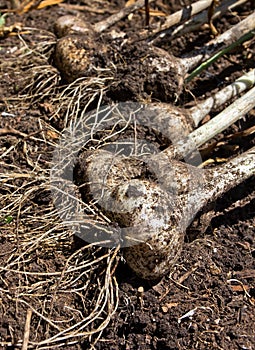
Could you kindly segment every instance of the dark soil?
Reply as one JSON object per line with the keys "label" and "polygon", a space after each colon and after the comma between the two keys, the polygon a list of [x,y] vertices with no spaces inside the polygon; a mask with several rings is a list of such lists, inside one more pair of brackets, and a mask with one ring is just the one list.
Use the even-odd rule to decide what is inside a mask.
{"label": "dark soil", "polygon": [[[208,227],[199,224],[199,217],[188,230],[185,245],[181,256],[168,275],[155,284],[139,280],[121,258],[115,273],[119,289],[119,306],[93,348],[94,337],[79,339],[77,343],[65,345],[64,340],[60,348],[73,349],[170,349],[250,349],[255,349],[255,183],[253,177],[220,198],[215,205],[212,221]],[[32,232],[54,228],[52,194],[47,186],[41,186],[42,178],[34,180],[27,175],[39,168],[43,177],[50,165],[55,143],[65,123],[64,112],[58,109],[60,102],[53,97],[55,93],[63,90],[65,80],[54,66],[54,47],[57,39],[54,34],[54,22],[61,15],[79,13],[74,8],[58,5],[22,14],[9,14],[6,19],[7,27],[19,22],[23,28],[19,37],[16,30],[0,40],[1,69],[0,94],[0,201],[3,208],[4,217],[0,217],[0,349],[19,349],[22,343],[29,297],[29,287],[35,277],[13,272],[10,263],[14,255],[22,251],[25,244],[18,235]],[[252,39],[216,62],[178,93],[177,106],[192,105],[233,81],[245,71],[254,67],[255,43]],[[148,86],[147,75],[142,70],[138,59],[147,51],[146,43],[140,42],[137,50],[125,53],[128,63],[119,70],[113,85],[108,82],[109,88],[103,98],[104,102],[133,100],[173,102],[174,95],[157,91],[158,85]],[[213,166],[255,145],[254,132],[240,133],[255,125],[255,113],[253,109],[249,114],[226,131],[200,149],[204,161],[210,160]],[[68,259],[83,244],[70,237],[58,241],[55,247],[38,246],[34,258],[24,256],[19,265],[13,265],[13,270],[23,270],[26,258],[31,260],[29,271],[47,273],[63,270]],[[91,311],[94,292],[91,288],[83,299],[79,293],[72,297],[63,291],[50,317],[55,321],[79,322],[81,310]],[[181,56],[202,45],[213,37],[210,30],[206,24],[198,31],[170,41],[165,38],[157,45],[177,57]],[[34,344],[54,335],[54,331],[47,328],[45,320],[41,320],[36,313],[52,291],[49,283],[47,289],[38,289],[38,296],[30,304],[33,308],[29,349],[36,348]],[[87,6],[80,16],[91,23],[95,23],[124,7],[125,1],[82,1],[78,4]],[[214,22],[220,34],[255,10],[253,0],[248,2]],[[135,39],[138,30],[144,28],[144,13],[138,10],[134,15],[119,22],[112,29],[124,31],[129,38]],[[169,14],[175,12],[190,1],[156,1],[152,8]],[[25,44],[35,48],[39,44],[40,51],[28,56],[23,49]],[[172,77],[162,75],[159,80],[163,85],[172,82]],[[151,18],[152,26],[164,20],[156,15]],[[0,11],[9,7],[9,2],[3,1],[0,5]],[[105,35],[100,38],[106,45],[111,45]],[[19,287],[22,291],[20,298],[25,301],[20,303],[17,295]],[[54,74],[55,84],[53,89],[49,80]],[[36,67],[44,67],[44,73],[37,73]],[[40,88],[45,81],[44,92],[40,96]],[[76,1],[66,1],[63,3],[74,5]],[[37,348],[49,349],[48,344]],[[42,219],[47,213],[48,223]],[[207,120],[220,111],[214,111]],[[78,283],[85,285],[86,278]],[[91,104],[91,109],[95,104],[96,98]],[[3,270],[7,264],[10,270]],[[21,174],[15,177],[13,173]]]}

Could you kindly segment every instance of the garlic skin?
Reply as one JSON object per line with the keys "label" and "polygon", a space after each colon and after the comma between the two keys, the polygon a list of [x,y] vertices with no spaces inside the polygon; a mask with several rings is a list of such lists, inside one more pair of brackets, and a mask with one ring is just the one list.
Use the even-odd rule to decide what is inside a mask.
{"label": "garlic skin", "polygon": [[[173,198],[156,184],[143,180],[131,180],[130,183],[119,186],[118,191],[123,191],[125,196],[129,200],[124,199],[120,200],[123,210],[127,209],[126,214],[122,215],[123,223],[129,224],[132,227],[124,231],[125,240],[129,241],[128,247],[124,248],[124,256],[127,263],[138,276],[144,279],[151,280],[159,279],[167,273],[175,262],[181,253],[184,239],[184,230],[181,229],[180,224],[182,220],[182,214],[175,197]],[[134,194],[136,190],[139,197],[139,202]],[[143,192],[140,187],[143,187]]]}
{"label": "garlic skin", "polygon": [[82,20],[81,18],[70,15],[66,15],[58,18],[54,25],[54,31],[57,37],[61,38],[68,35],[78,34],[80,35],[84,34],[88,36],[93,36],[94,34],[94,30],[92,25]]}

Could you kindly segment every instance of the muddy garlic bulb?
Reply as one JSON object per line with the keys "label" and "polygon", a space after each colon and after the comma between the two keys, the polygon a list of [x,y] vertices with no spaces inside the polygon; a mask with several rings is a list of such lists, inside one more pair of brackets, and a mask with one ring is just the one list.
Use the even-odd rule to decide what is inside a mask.
{"label": "muddy garlic bulb", "polygon": [[[189,192],[190,183],[194,180],[186,181],[189,170],[185,164],[177,162],[171,168],[165,163],[161,173],[165,179],[165,171],[168,172],[167,182],[171,182],[166,188],[163,178],[158,177],[157,181],[147,179],[150,165],[139,159],[118,156],[102,150],[92,152],[84,152],[78,158],[76,174],[76,181],[78,185],[82,185],[80,189],[84,200],[88,201],[92,197],[100,207],[104,214],[108,216],[113,222],[118,223],[121,233],[121,245],[124,249],[124,256],[129,266],[141,277],[145,279],[157,279],[165,275],[181,253],[187,221],[183,216],[182,208],[185,201],[185,195]],[[175,181],[176,175],[180,176],[180,171],[182,174],[180,180]],[[201,183],[201,178],[195,178]],[[152,169],[156,164],[151,164]],[[150,176],[153,177],[153,169]]]}
{"label": "muddy garlic bulb", "polygon": [[55,25],[55,33],[61,39],[57,40],[54,56],[54,64],[58,69],[66,81],[70,83],[81,77],[89,77],[108,76],[113,78],[110,88],[110,96],[118,100],[137,97],[141,98],[142,94],[151,95],[162,100],[175,100],[182,90],[184,76],[182,64],[174,57],[164,50],[147,44],[146,42],[139,42],[131,45],[126,43],[123,39],[119,43],[118,37],[116,40],[112,38],[110,33],[102,39],[97,31],[92,26],[78,18],[77,19],[72,16],[59,17]]}
{"label": "muddy garlic bulb", "polygon": [[[180,255],[186,229],[195,217],[196,213],[222,194],[251,176],[255,174],[255,147],[230,161],[223,166],[208,170],[199,169],[190,165],[173,160],[170,162],[160,154],[145,162],[140,159],[117,156],[107,151],[98,150],[90,153],[84,152],[78,158],[76,175],[77,185],[82,185],[80,191],[86,201],[92,196],[104,214],[119,226],[121,235],[121,243],[124,247],[124,255],[128,264],[140,277],[150,280],[156,280],[167,273]],[[157,180],[153,178],[153,170],[157,166],[160,170]]]}

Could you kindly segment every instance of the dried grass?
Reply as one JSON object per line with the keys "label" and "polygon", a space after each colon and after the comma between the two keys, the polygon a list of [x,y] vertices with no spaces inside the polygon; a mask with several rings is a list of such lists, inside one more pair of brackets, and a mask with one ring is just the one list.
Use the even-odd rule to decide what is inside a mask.
{"label": "dried grass", "polygon": [[[38,204],[36,197],[46,198],[51,188],[50,177],[51,160],[43,161],[40,149],[51,154],[56,144],[56,135],[60,134],[46,121],[38,119],[39,128],[37,137],[18,132],[12,136],[13,143],[2,152],[0,160],[1,171],[0,178],[1,205],[0,212],[1,238],[6,244],[2,247],[0,273],[1,285],[0,292],[3,300],[9,300],[9,307],[15,309],[17,319],[24,316],[26,310],[32,310],[30,338],[28,348],[47,349],[78,343],[87,338],[92,345],[97,340],[115,312],[118,304],[118,286],[114,274],[117,264],[119,247],[112,249],[100,248],[96,243],[85,245],[78,249],[75,245],[73,227],[76,223],[62,221],[59,217],[59,213],[51,200]],[[57,70],[48,63],[55,40],[50,33],[40,33],[36,44],[31,47],[20,36],[20,47],[8,64],[14,75],[22,80],[26,76],[29,84],[25,83],[17,98],[8,98],[2,106],[8,113],[36,107],[42,102],[50,100],[53,108],[52,118],[64,118],[64,127],[76,122],[81,110],[85,111],[91,102],[97,100],[106,88],[109,78],[100,75],[94,79],[79,79],[67,87],[60,86],[60,78]],[[22,335],[14,341],[17,347],[22,347]],[[20,148],[24,152],[19,163]],[[48,137],[53,133],[55,138]]]}

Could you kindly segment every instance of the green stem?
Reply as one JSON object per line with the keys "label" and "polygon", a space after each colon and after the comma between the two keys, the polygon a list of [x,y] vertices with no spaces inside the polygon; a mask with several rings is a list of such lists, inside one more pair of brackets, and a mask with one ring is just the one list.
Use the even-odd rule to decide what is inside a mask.
{"label": "green stem", "polygon": [[250,39],[255,35],[255,31],[253,30],[244,35],[239,39],[224,49],[223,49],[204,62],[191,73],[185,80],[186,83],[189,83],[192,79],[198,75],[204,70],[207,68],[219,58],[230,51],[238,46],[244,42]]}

